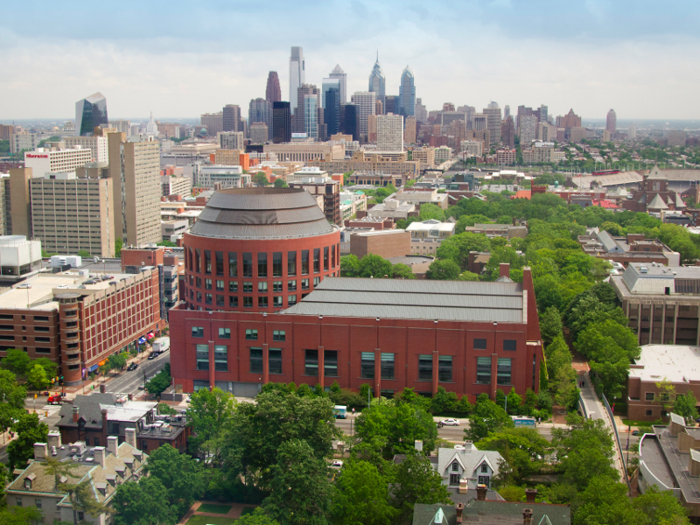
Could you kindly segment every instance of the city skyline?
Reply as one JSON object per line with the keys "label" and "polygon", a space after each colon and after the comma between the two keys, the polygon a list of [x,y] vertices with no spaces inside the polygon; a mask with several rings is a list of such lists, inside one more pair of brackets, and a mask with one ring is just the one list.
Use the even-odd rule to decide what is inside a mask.
{"label": "city skyline", "polygon": [[[239,23],[252,8],[241,5],[198,6],[180,14],[175,3],[169,13],[149,5],[144,16],[133,17],[129,1],[117,16],[107,16],[106,27],[94,28],[82,18],[89,14],[58,9],[47,3],[28,20],[21,6],[8,5],[0,25],[0,65],[8,77],[0,88],[0,119],[63,118],[71,115],[75,101],[98,90],[109,99],[111,115],[166,115],[190,118],[233,103],[245,108],[251,99],[264,97],[268,71],[278,71],[282,93],[289,93],[289,59],[291,46],[303,47],[306,66],[306,82],[318,85],[339,64],[347,74],[347,94],[365,90],[378,48],[386,80],[386,95],[398,95],[401,72],[408,63],[416,76],[417,94],[429,109],[440,109],[445,101],[480,108],[495,100],[502,107],[549,105],[552,115],[565,114],[571,108],[586,118],[604,118],[611,106],[621,118],[700,119],[700,105],[694,101],[695,68],[688,68],[686,59],[698,45],[692,23],[700,13],[700,7],[689,3],[650,10],[639,3],[592,0],[564,4],[543,0],[536,5],[520,6],[508,0],[498,0],[488,3],[437,4],[429,10],[416,5],[399,11],[388,2],[370,6],[358,0],[317,9],[310,6],[255,5],[260,14],[290,15],[271,17],[271,30],[265,40],[252,38],[254,29],[243,25],[233,38],[216,29],[236,19]],[[450,36],[464,30],[464,20],[469,20],[470,52]],[[338,24],[318,24],[314,31],[291,31],[293,25],[301,29],[330,15]],[[188,38],[171,31],[179,24],[188,28]],[[103,6],[89,16],[100,16]],[[35,60],[39,54],[52,60]],[[521,27],[529,27],[526,37]]]}

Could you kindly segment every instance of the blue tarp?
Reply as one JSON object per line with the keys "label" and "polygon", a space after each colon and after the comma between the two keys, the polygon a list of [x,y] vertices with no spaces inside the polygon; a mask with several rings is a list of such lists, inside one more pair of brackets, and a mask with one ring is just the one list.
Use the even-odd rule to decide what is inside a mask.
{"label": "blue tarp", "polygon": [[138,343],[140,344],[144,344],[146,343],[146,339],[145,337],[141,337],[140,339],[139,337]]}

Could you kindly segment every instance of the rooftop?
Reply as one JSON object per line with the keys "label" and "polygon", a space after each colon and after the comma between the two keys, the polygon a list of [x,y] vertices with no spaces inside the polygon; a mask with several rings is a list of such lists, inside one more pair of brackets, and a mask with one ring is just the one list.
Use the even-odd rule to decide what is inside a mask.
{"label": "rooftop", "polygon": [[522,284],[509,282],[462,282],[350,278],[326,278],[306,297],[296,305],[286,310],[285,313],[300,315],[355,317],[458,321],[523,323],[524,318]]}
{"label": "rooftop", "polygon": [[643,345],[641,349],[641,354],[629,371],[629,378],[637,377],[646,382],[659,382],[665,379],[672,383],[687,383],[691,381],[700,381],[700,347],[696,346],[672,345]]}
{"label": "rooftop", "polygon": [[407,227],[407,231],[424,231],[435,230],[447,232],[452,232],[455,228],[455,223],[442,222],[432,219],[421,222],[413,222]]}

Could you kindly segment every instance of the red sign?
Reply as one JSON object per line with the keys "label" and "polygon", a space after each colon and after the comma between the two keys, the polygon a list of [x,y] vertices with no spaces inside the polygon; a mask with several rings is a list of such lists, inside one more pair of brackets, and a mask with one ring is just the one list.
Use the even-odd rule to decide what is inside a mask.
{"label": "red sign", "polygon": [[50,157],[47,155],[32,154],[26,153],[26,154],[26,158],[42,158],[47,159]]}

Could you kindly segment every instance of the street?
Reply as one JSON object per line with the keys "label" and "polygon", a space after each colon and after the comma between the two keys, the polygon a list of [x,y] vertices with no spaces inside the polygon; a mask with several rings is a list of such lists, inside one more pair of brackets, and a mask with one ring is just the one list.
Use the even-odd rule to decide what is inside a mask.
{"label": "street", "polygon": [[119,376],[112,379],[106,383],[106,392],[110,393],[125,394],[134,394],[139,392],[138,387],[144,385],[144,373],[146,376],[146,382],[154,376],[169,362],[170,356],[169,351],[150,361],[144,359],[136,370],[129,372],[125,371],[121,372]]}

